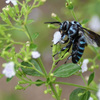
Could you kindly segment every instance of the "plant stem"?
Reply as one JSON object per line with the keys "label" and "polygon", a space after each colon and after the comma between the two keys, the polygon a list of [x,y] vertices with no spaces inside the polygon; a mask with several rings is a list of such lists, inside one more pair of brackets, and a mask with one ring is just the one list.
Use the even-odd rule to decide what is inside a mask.
{"label": "plant stem", "polygon": [[55,64],[55,60],[53,56],[53,63],[50,71],[49,74],[50,75],[53,70],[54,69],[56,65]]}
{"label": "plant stem", "polygon": [[60,100],[60,99],[57,93],[52,84],[51,82],[50,84],[49,84],[56,98],[56,100]]}
{"label": "plant stem", "polygon": [[31,42],[33,42],[32,38],[28,30],[26,25],[24,25],[24,27],[26,31],[25,32],[28,37],[29,38]]}
{"label": "plant stem", "polygon": [[44,66],[42,61],[40,57],[39,56],[38,60],[43,71],[46,77],[48,76]]}
{"label": "plant stem", "polygon": [[33,84],[42,84],[46,82],[38,82],[28,81],[23,78],[17,74],[17,77],[22,80],[26,82],[26,83]]}
{"label": "plant stem", "polygon": [[[35,68],[34,64],[31,63],[31,62],[27,62],[34,67],[31,68],[33,69],[43,76],[45,77],[45,74],[41,72],[37,69]],[[27,68],[28,68],[28,67],[27,66]],[[30,68],[30,67],[29,66],[29,68]]]}
{"label": "plant stem", "polygon": [[73,86],[81,88],[87,89],[95,91],[96,91],[98,90],[90,87],[87,87],[76,84],[64,82],[56,82],[58,81],[52,83],[56,84],[60,84]]}
{"label": "plant stem", "polygon": [[75,15],[74,10],[71,10],[71,12],[76,22],[77,21],[78,21]]}
{"label": "plant stem", "polygon": [[80,75],[85,85],[87,85],[87,84],[82,74],[82,72]]}

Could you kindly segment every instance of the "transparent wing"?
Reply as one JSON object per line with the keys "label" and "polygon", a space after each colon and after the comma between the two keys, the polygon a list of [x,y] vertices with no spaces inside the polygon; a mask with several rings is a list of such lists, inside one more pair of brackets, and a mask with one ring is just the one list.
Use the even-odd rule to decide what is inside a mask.
{"label": "transparent wing", "polygon": [[100,35],[97,34],[92,31],[91,31],[87,29],[83,28],[82,30],[84,31],[82,31],[84,36],[85,36],[86,42],[90,45],[95,46],[93,47],[98,47],[99,46],[100,48]]}

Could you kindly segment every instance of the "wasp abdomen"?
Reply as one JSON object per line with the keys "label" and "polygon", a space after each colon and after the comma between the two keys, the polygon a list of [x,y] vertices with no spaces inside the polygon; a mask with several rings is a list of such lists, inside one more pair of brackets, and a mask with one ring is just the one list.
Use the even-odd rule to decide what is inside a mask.
{"label": "wasp abdomen", "polygon": [[78,43],[76,43],[73,45],[72,52],[73,56],[72,54],[72,61],[73,63],[77,63],[79,61],[83,54],[85,47],[86,43],[84,37],[80,37],[78,41]]}

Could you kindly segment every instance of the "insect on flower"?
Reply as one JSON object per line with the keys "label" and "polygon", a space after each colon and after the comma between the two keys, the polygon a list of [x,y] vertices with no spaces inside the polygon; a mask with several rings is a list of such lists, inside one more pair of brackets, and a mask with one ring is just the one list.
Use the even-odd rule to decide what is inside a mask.
{"label": "insect on flower", "polygon": [[[47,24],[59,24],[60,26],[59,31],[61,34],[61,38],[59,42],[59,43],[63,44],[67,43],[67,45],[60,50],[62,51],[60,51],[54,55],[54,56],[58,54],[67,49],[68,50],[64,53],[66,54],[68,51],[69,53],[69,51],[72,45],[72,52],[71,54],[67,59],[65,63],[71,58],[72,58],[72,62],[75,63],[77,63],[79,61],[83,54],[85,47],[86,45],[87,47],[87,44],[91,45],[95,47],[100,47],[100,35],[99,35],[92,31],[82,27],[80,23],[75,21],[70,21],[72,22],[66,21],[62,22],[63,23],[59,22],[44,22]],[[64,38],[67,36],[67,39]]]}

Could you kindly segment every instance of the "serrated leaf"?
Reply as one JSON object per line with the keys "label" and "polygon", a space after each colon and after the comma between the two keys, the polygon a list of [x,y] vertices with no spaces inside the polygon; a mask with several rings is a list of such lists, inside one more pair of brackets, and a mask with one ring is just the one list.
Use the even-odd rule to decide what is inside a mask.
{"label": "serrated leaf", "polygon": [[70,96],[69,100],[88,100],[90,96],[90,91],[85,90],[85,89],[78,88],[74,90],[70,95]]}
{"label": "serrated leaf", "polygon": [[[27,68],[21,67],[21,68],[24,73],[28,75],[35,76],[41,76],[40,72],[39,74],[36,70],[34,70],[32,65],[27,62],[22,62],[21,64],[28,67],[25,67]],[[42,71],[38,63],[33,59],[30,60],[30,61],[34,66],[36,69],[42,73]]]}
{"label": "serrated leaf", "polygon": [[70,63],[68,64],[64,64],[57,68],[54,72],[54,76],[59,77],[68,77],[72,75],[81,69],[81,67],[76,64]]}
{"label": "serrated leaf", "polygon": [[91,74],[90,75],[88,80],[88,84],[89,86],[91,82],[92,82],[94,78],[94,72]]}

